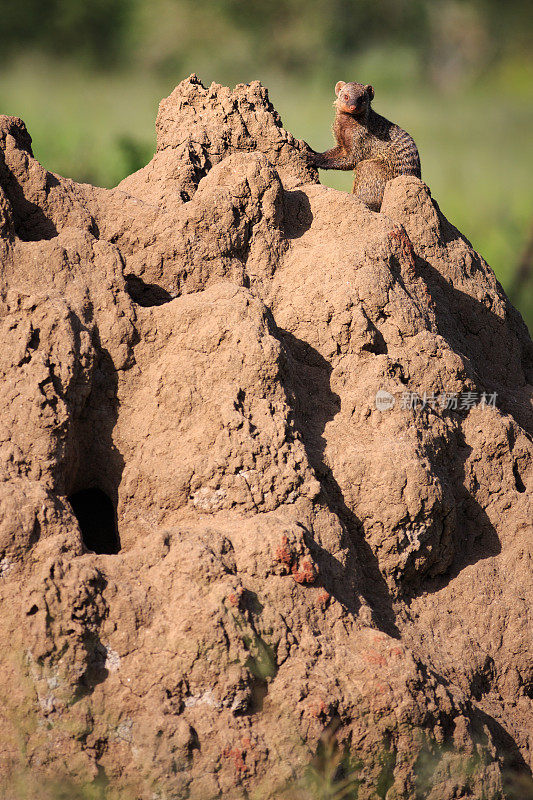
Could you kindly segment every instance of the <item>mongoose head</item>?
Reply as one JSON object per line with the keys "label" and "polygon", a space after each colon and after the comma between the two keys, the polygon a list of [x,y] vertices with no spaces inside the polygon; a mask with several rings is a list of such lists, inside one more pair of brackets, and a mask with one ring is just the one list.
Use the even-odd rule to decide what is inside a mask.
{"label": "mongoose head", "polygon": [[337,99],[335,104],[339,111],[355,116],[361,116],[365,114],[370,107],[370,103],[374,96],[374,88],[370,85],[364,85],[359,83],[339,81],[335,87],[335,91]]}

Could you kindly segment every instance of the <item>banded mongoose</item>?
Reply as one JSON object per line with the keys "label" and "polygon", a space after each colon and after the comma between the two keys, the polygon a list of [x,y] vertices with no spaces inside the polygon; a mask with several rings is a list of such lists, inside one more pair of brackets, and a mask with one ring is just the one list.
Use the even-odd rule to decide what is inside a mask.
{"label": "banded mongoose", "polygon": [[415,142],[409,134],[371,109],[374,92],[373,86],[352,82],[339,81],[335,86],[336,102],[336,115],[332,129],[338,145],[322,154],[311,150],[310,159],[313,166],[324,169],[356,170],[352,192],[372,210],[380,211],[385,185],[388,180],[403,174],[421,177],[420,157]]}

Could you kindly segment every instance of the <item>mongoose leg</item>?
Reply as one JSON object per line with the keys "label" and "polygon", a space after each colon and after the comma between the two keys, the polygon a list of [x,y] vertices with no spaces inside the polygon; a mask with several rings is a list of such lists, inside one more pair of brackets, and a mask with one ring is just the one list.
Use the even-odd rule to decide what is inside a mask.
{"label": "mongoose leg", "polygon": [[385,185],[390,176],[390,166],[384,161],[380,159],[367,159],[362,161],[357,165],[352,192],[369,207],[372,211],[379,211],[382,203]]}
{"label": "mongoose leg", "polygon": [[317,168],[328,169],[349,170],[354,168],[354,163],[342,146],[338,146],[322,153],[317,153],[313,151],[310,156],[311,163]]}

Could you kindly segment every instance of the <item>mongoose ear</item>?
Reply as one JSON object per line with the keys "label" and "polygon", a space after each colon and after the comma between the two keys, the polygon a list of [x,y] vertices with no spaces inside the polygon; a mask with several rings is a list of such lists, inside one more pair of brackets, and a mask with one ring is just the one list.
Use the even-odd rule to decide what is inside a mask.
{"label": "mongoose ear", "polygon": [[365,89],[368,94],[370,102],[374,97],[374,89],[372,85],[367,85],[366,84]]}
{"label": "mongoose ear", "polygon": [[338,81],[336,85],[335,86],[335,93],[338,97],[341,90],[346,84],[346,82],[342,81]]}

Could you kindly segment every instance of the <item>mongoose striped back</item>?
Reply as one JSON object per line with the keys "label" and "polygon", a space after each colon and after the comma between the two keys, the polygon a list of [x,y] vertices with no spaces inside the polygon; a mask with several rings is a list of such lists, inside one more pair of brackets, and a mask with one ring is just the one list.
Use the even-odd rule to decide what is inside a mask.
{"label": "mongoose striped back", "polygon": [[404,174],[421,178],[421,167],[418,149],[412,137],[400,127],[370,109],[368,114],[367,127],[368,131],[378,139],[389,144],[386,148],[387,159],[391,164],[394,171],[394,177]]}

